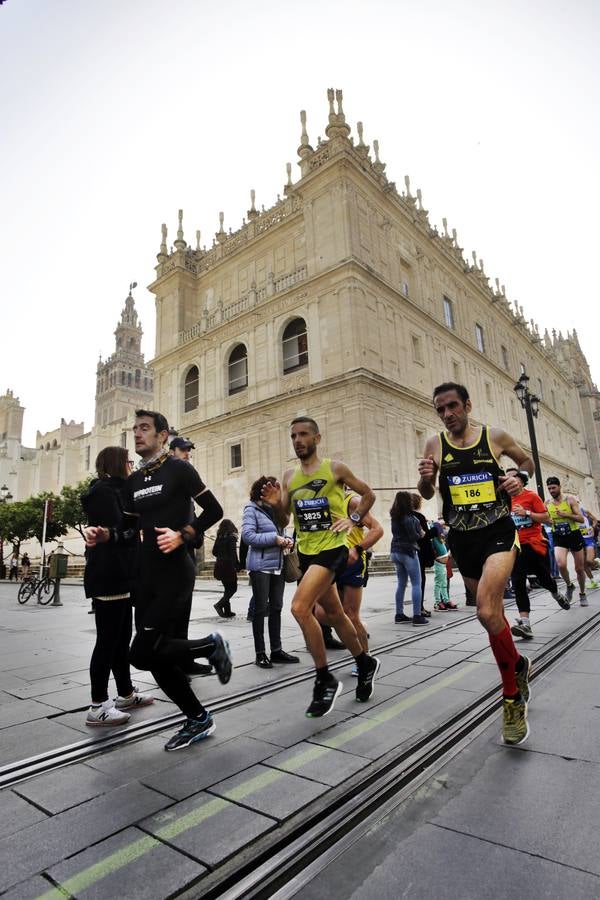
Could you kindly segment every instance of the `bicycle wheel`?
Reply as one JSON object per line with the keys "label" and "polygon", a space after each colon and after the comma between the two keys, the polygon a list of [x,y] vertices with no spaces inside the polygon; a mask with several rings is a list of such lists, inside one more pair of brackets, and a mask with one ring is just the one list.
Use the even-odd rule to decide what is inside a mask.
{"label": "bicycle wheel", "polygon": [[54,599],[56,588],[56,580],[46,576],[40,583],[38,590],[38,602],[43,605],[46,605]]}
{"label": "bicycle wheel", "polygon": [[26,579],[20,585],[17,597],[19,604],[25,604],[36,590],[36,584],[34,580],[30,579]]}

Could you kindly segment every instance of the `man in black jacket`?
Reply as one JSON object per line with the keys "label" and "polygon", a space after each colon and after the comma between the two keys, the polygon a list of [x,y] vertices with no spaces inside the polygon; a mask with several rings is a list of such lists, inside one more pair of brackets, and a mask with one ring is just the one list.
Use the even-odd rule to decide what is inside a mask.
{"label": "man in black jacket", "polygon": [[[195,695],[184,672],[191,659],[207,656],[222,683],[227,683],[232,675],[231,655],[227,643],[218,632],[194,641],[174,637],[195,578],[195,569],[186,548],[187,542],[196,542],[206,529],[222,518],[222,508],[191,464],[170,457],[165,445],[170,431],[164,416],[156,411],[137,410],[134,428],[135,447],[142,460],[139,469],[129,477],[130,511],[136,519],[142,535],[139,578],[135,589],[137,630],[131,649],[131,661],[137,668],[150,670],[158,685],[186,716],[184,726],[165,745],[166,750],[176,750],[207,737],[215,730],[214,720]],[[202,508],[202,513],[189,525],[190,498]],[[107,536],[93,529],[86,535],[88,543],[106,540]]]}

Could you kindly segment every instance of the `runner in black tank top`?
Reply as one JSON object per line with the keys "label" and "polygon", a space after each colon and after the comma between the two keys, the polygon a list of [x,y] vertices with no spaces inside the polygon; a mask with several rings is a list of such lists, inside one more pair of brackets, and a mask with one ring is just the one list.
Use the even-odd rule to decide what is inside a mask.
{"label": "runner in black tank top", "polygon": [[520,479],[504,474],[498,459],[506,453],[520,469],[533,473],[533,461],[512,437],[501,429],[470,424],[469,416],[472,407],[467,390],[462,384],[446,383],[436,388],[433,395],[434,406],[446,430],[427,439],[423,458],[419,463],[419,492],[428,500],[434,496],[436,479],[439,474],[445,519],[450,526],[448,545],[468,588],[476,598],[478,618],[488,633],[490,644],[500,671],[503,687],[503,740],[510,745],[521,744],[528,737],[527,708],[530,661],[518,654],[504,613],[503,600],[504,588],[512,570],[518,547],[514,523],[510,515],[510,496],[521,488]]}

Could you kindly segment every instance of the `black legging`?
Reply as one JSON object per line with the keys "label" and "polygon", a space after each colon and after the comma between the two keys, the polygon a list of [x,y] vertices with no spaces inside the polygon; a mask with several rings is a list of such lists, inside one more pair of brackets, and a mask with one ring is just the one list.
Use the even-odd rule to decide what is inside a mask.
{"label": "black legging", "polygon": [[515,562],[512,574],[512,583],[519,612],[524,613],[530,613],[530,603],[526,583],[527,575],[535,575],[540,585],[554,595],[558,592],[556,580],[551,576],[547,554],[537,553],[530,544],[523,544]]}
{"label": "black legging", "polygon": [[281,614],[285,584],[283,573],[277,574],[266,572],[251,571],[249,575],[252,588],[254,604],[252,623],[252,627],[256,654],[265,652],[264,627],[264,619],[268,611],[268,625],[270,648],[271,652],[281,650]]}
{"label": "black legging", "polygon": [[129,696],[133,689],[130,673],[129,658],[129,648],[132,632],[132,608],[130,599],[122,599],[109,601],[93,599],[97,637],[90,663],[91,696],[94,703],[102,703],[108,699],[108,687],[110,672],[113,673],[118,693],[122,697]]}
{"label": "black legging", "polygon": [[224,589],[223,595],[216,605],[222,605],[226,614],[229,615],[231,612],[231,608],[230,601],[231,599],[237,591],[238,587],[237,575],[233,573],[233,576],[226,581],[220,579]]}
{"label": "black legging", "polygon": [[189,718],[202,718],[206,711],[192,690],[184,671],[195,658],[211,656],[215,648],[214,639],[210,636],[196,640],[187,640],[174,636],[180,633],[182,618],[192,593],[195,576],[195,570],[189,555],[186,553],[145,565],[140,585],[136,590],[136,633],[130,651],[130,662],[137,668],[150,671],[159,687],[181,710]]}

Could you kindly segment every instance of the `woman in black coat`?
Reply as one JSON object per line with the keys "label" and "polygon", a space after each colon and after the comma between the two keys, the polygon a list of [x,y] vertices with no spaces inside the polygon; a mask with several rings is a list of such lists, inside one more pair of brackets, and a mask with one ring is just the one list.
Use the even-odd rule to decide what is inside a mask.
{"label": "woman in black coat", "polygon": [[[123,724],[129,720],[131,709],[152,703],[154,698],[138,694],[131,680],[129,661],[129,648],[132,632],[132,609],[131,594],[137,546],[137,532],[126,520],[124,499],[129,468],[127,449],[120,447],[107,447],[99,453],[96,462],[97,478],[82,497],[82,505],[90,526],[101,526],[109,529],[110,537],[108,542],[86,549],[86,567],[84,577],[85,596],[93,601],[97,636],[90,664],[90,673],[92,702],[86,718],[86,724],[92,726],[111,726]],[[119,693],[115,701],[109,699],[108,687],[111,670]]]}
{"label": "woman in black coat", "polygon": [[213,547],[213,555],[216,559],[213,572],[213,576],[222,583],[224,590],[223,597],[213,606],[221,618],[232,618],[236,615],[231,609],[230,601],[238,588],[237,575],[240,569],[239,559],[237,553],[237,540],[238,530],[232,521],[223,518],[219,526]]}

